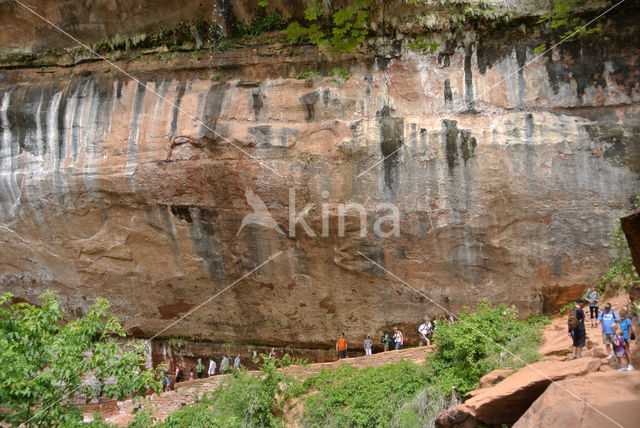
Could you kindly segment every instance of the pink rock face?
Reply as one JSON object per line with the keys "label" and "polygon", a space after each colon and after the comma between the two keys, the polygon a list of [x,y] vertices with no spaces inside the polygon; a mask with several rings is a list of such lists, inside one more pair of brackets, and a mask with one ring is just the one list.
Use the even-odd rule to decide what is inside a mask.
{"label": "pink rock face", "polygon": [[640,416],[640,406],[638,406],[638,392],[640,388],[640,372],[622,372],[612,371],[606,372],[592,373],[582,377],[564,380],[556,384],[552,384],[533,404],[527,411],[512,427],[517,428],[539,428],[553,426],[576,426],[592,428],[607,426],[636,426]]}
{"label": "pink rock face", "polygon": [[[350,79],[341,87],[327,77],[312,84],[288,77],[291,70],[303,70],[319,57],[310,47],[298,58],[262,57],[255,48],[211,55],[210,67],[184,58],[167,64],[149,59],[125,65],[142,83],[115,74],[105,64],[88,64],[43,75],[31,70],[4,70],[0,82],[0,288],[32,302],[47,288],[59,290],[65,306],[73,314],[83,314],[95,296],[106,296],[129,330],[143,337],[179,335],[228,343],[332,348],[340,331],[359,344],[369,332],[377,343],[384,330],[403,327],[409,344],[418,341],[413,328],[426,314],[433,318],[485,299],[517,305],[524,317],[560,306],[607,270],[611,232],[639,185],[638,106],[634,59],[637,55],[638,20],[616,16],[629,21],[621,35],[618,21],[603,21],[600,35],[558,48],[553,54],[519,71],[535,47],[518,31],[478,34],[442,53],[447,60],[410,53],[384,62],[353,54]],[[208,76],[217,70],[234,70],[215,83]],[[398,281],[398,277],[420,291],[422,295]],[[604,50],[600,41],[613,37]],[[398,212],[397,234],[392,216]]]}
{"label": "pink rock face", "polygon": [[442,427],[457,426],[467,424],[473,426],[478,423],[492,425],[511,424],[520,418],[530,405],[545,391],[552,381],[556,381],[570,377],[580,376],[597,371],[601,364],[600,359],[588,358],[584,358],[565,362],[549,361],[538,362],[522,368],[512,375],[506,378],[492,387],[479,389],[470,393],[471,397],[462,404],[449,410],[438,417],[437,426]]}

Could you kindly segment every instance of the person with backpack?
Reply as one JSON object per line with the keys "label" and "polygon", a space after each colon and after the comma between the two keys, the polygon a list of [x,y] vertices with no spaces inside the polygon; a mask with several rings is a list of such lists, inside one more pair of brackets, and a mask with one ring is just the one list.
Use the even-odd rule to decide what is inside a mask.
{"label": "person with backpack", "polygon": [[599,307],[600,295],[596,288],[596,286],[592,286],[590,290],[586,294],[584,298],[589,304],[590,314],[591,327],[595,328],[597,323]]}
{"label": "person with backpack", "polygon": [[196,370],[198,379],[201,379],[203,376],[205,367],[204,366],[202,363],[202,359],[199,358],[196,366]]}
{"label": "person with backpack", "polygon": [[181,381],[183,376],[183,372],[181,368],[178,366],[176,367],[175,376],[175,383],[177,383]]}
{"label": "person with backpack", "polygon": [[635,334],[630,316],[629,310],[620,310],[620,316],[621,320],[619,324],[623,334],[622,335],[624,342],[625,351],[628,361],[628,365],[625,369],[631,371],[635,368],[631,365],[630,358],[631,356],[629,346],[629,341],[635,340]]}
{"label": "person with backpack", "polygon": [[582,308],[586,302],[582,299],[576,299],[576,305],[571,309],[568,320],[568,329],[573,341],[573,354],[572,359],[577,359],[582,357],[582,351],[585,345],[586,335],[586,331],[584,323],[585,318],[585,314]]}
{"label": "person with backpack", "polygon": [[419,337],[419,347],[426,343],[428,347],[431,343],[430,339],[431,333],[430,335],[431,329],[431,321],[429,317],[425,317],[423,323],[419,325],[418,329]]}
{"label": "person with backpack", "polygon": [[384,331],[384,334],[381,339],[384,348],[384,352],[387,352],[393,342],[392,336],[388,331]]}
{"label": "person with backpack", "polygon": [[602,328],[602,332],[603,342],[605,345],[608,355],[606,359],[609,360],[613,359],[612,348],[611,346],[614,334],[614,325],[620,321],[619,316],[613,311],[610,309],[612,308],[611,303],[607,302],[604,306],[603,311],[598,315],[598,320],[601,324]]}
{"label": "person with backpack", "polygon": [[166,392],[169,388],[170,390],[170,384],[171,382],[169,378],[165,373],[163,370],[160,374],[162,381],[163,392]]}
{"label": "person with backpack", "polygon": [[338,354],[339,359],[347,358],[347,356],[348,344],[344,333],[341,333],[339,337],[336,342],[336,350]]}
{"label": "person with backpack", "polygon": [[229,367],[229,359],[227,355],[224,355],[222,361],[221,360],[220,374],[225,374]]}
{"label": "person with backpack", "polygon": [[395,350],[399,350],[401,347],[403,343],[403,336],[404,336],[401,331],[397,328],[395,328],[393,337],[395,344]]}

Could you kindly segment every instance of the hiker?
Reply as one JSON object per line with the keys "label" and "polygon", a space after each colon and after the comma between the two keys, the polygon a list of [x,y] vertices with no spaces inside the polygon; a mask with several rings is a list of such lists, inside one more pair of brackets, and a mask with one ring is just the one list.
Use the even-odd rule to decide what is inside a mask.
{"label": "hiker", "polygon": [[388,351],[390,346],[393,341],[391,334],[387,331],[384,331],[384,335],[382,336],[381,341],[383,345],[384,349],[384,353]]}
{"label": "hiker", "polygon": [[102,402],[102,401],[104,393],[105,383],[102,377],[98,378],[99,383],[98,402],[100,405]]}
{"label": "hiker", "polygon": [[626,370],[631,371],[634,369],[630,361],[631,356],[629,346],[630,346],[629,342],[635,340],[635,334],[632,321],[630,317],[630,311],[626,310],[622,310],[620,313],[620,328],[623,332],[622,336],[624,341],[625,350],[629,363]]}
{"label": "hiker", "polygon": [[198,379],[200,379],[203,377],[204,371],[204,365],[202,364],[202,360],[200,357],[196,366],[196,370]]}
{"label": "hiker", "polygon": [[603,342],[605,344],[608,356],[605,358],[609,360],[613,359],[613,355],[611,345],[614,333],[613,327],[616,323],[620,321],[619,317],[615,312],[611,310],[611,303],[607,302],[604,306],[604,310],[598,315],[598,320],[601,324],[602,328],[602,332]]}
{"label": "hiker", "polygon": [[213,356],[210,360],[210,362],[208,370],[208,376],[214,376],[217,365],[213,358]]}
{"label": "hiker", "polygon": [[234,362],[234,369],[239,370],[241,361],[241,358],[240,354],[238,354],[235,359]]}
{"label": "hiker", "polygon": [[585,295],[584,299],[589,303],[590,315],[591,327],[595,329],[598,317],[600,295],[596,288],[595,284]]}
{"label": "hiker", "polygon": [[274,347],[272,347],[269,355],[272,358],[277,358],[277,355]]}
{"label": "hiker", "polygon": [[455,322],[455,318],[453,314],[449,312],[447,313],[446,314],[446,320],[448,324],[454,324]]}
{"label": "hiker", "polygon": [[372,354],[372,341],[370,337],[370,334],[367,334],[365,341],[364,339],[364,344],[365,356],[373,355]]}
{"label": "hiker", "polygon": [[[637,300],[634,295],[630,291],[630,302],[628,306],[629,315],[632,319],[635,318],[636,324],[640,329],[640,301]],[[636,343],[640,345],[640,332],[636,338]],[[631,340],[635,340],[632,337]]]}
{"label": "hiker", "polygon": [[162,379],[163,392],[166,392],[168,388],[169,390],[170,388],[170,380],[168,376],[167,376],[163,370],[162,372],[161,370],[160,375]]}
{"label": "hiker", "polygon": [[403,344],[403,333],[397,328],[395,328],[393,337],[395,344],[395,350],[399,350]]}
{"label": "hiker", "polygon": [[582,299],[576,299],[576,305],[571,309],[568,320],[568,329],[573,341],[573,354],[572,359],[577,359],[582,357],[582,351],[585,345],[586,333],[584,322],[585,318],[585,314],[583,310],[586,301]]}
{"label": "hiker", "polygon": [[193,381],[194,379],[194,375],[193,368],[191,368],[190,371],[189,381]]}
{"label": "hiker", "polygon": [[422,346],[425,342],[428,347],[431,344],[430,339],[431,325],[430,321],[431,321],[429,317],[425,317],[423,323],[418,327],[419,339],[419,346]]}
{"label": "hiker", "polygon": [[[630,371],[634,368],[631,366],[629,358],[626,352],[622,329],[616,329],[614,337],[612,341],[617,366],[616,369],[623,371]],[[623,363],[626,358],[627,363],[625,366]],[[631,369],[628,368],[631,367]]]}
{"label": "hiker", "polygon": [[342,332],[336,342],[336,350],[338,354],[339,359],[347,358],[348,344],[344,334]]}
{"label": "hiker", "polygon": [[224,355],[222,361],[221,360],[220,374],[225,374],[228,369],[229,365],[229,359],[227,355]]}
{"label": "hiker", "polygon": [[181,368],[178,366],[176,367],[175,376],[175,383],[177,383],[181,381],[183,376],[183,372]]}

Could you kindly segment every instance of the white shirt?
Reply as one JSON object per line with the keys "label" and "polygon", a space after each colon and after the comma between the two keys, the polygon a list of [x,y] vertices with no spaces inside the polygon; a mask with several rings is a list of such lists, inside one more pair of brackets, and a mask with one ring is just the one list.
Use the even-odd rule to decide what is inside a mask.
{"label": "white shirt", "polygon": [[420,325],[418,331],[419,333],[425,336],[427,335],[430,329],[427,325],[428,324],[424,323]]}
{"label": "white shirt", "polygon": [[213,359],[209,361],[211,362],[210,363],[208,371],[208,375],[214,375],[217,365]]}

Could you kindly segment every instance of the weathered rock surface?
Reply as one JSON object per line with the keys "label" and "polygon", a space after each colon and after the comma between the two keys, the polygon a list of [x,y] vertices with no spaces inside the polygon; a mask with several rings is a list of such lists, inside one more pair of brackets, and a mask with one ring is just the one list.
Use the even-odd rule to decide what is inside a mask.
{"label": "weathered rock surface", "polygon": [[[260,48],[220,53],[199,61],[182,58],[168,64],[150,59],[121,64],[141,82],[115,74],[106,64],[96,63],[44,73],[36,70],[3,70],[0,74],[0,289],[32,302],[47,288],[59,290],[65,306],[78,315],[84,313],[95,296],[106,296],[131,332],[142,337],[178,335],[224,343],[330,348],[341,330],[359,347],[364,335],[399,326],[410,332],[423,315],[440,315],[443,311],[386,273],[386,269],[453,312],[482,299],[516,304],[524,315],[555,309],[608,269],[610,233],[640,184],[640,112],[637,86],[640,25],[634,5],[623,5],[600,21],[600,32],[563,45],[521,70],[544,38],[535,39],[515,28],[497,32],[466,31],[463,38],[453,34],[438,58],[407,53],[384,61],[354,54],[348,61],[353,75],[343,87],[326,79],[312,83],[286,77],[315,65],[314,50],[306,47],[300,57],[260,56]],[[389,219],[395,207],[400,215],[397,236]],[[359,208],[365,213],[366,234],[361,234]],[[273,216],[273,223],[242,221]],[[223,72],[221,81],[211,81],[213,73]]]}
{"label": "weathered rock surface", "polygon": [[[636,211],[620,218],[621,226],[623,230],[631,252],[636,271],[640,273],[640,210],[636,210]],[[640,296],[633,296],[637,300]]]}
{"label": "weathered rock surface", "polygon": [[499,370],[494,370],[482,377],[479,382],[478,389],[481,389],[491,387],[502,381],[503,379],[513,373],[515,371],[512,369],[497,369]]}
{"label": "weathered rock surface", "polygon": [[592,373],[582,377],[567,379],[551,385],[547,389],[515,424],[512,428],[538,428],[555,426],[591,428],[613,426],[633,427],[637,425],[640,418],[640,371],[628,372],[610,371],[604,372]]}
{"label": "weathered rock surface", "polygon": [[564,362],[552,361],[538,362],[522,368],[512,375],[490,388],[485,388],[474,391],[473,396],[462,404],[444,413],[438,417],[436,426],[443,427],[452,427],[466,424],[473,426],[479,422],[484,424],[493,425],[510,424],[518,420],[535,400],[539,397],[551,382],[574,376],[578,376],[597,371],[601,364],[600,359],[588,358],[583,358]]}

